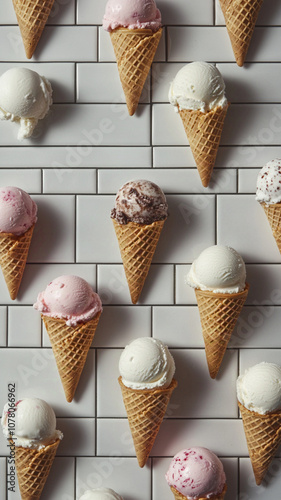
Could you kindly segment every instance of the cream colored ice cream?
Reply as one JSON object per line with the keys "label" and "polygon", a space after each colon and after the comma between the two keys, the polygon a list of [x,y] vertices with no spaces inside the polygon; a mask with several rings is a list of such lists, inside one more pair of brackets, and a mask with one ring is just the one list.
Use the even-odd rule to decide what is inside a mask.
{"label": "cream colored ice cream", "polygon": [[229,105],[225,93],[225,85],[221,74],[217,68],[213,65],[202,61],[188,63],[180,69],[170,86],[169,93],[169,101],[174,107],[176,112],[183,109],[194,110],[198,110],[205,112],[212,110],[218,106],[223,107]]}
{"label": "cream colored ice cream", "polygon": [[256,200],[261,203],[268,205],[276,204],[281,202],[281,159],[275,159],[268,162],[260,171],[258,175],[257,183]]}
{"label": "cream colored ice cream", "polygon": [[97,488],[99,489],[90,490],[86,491],[80,498],[80,500],[122,500],[124,499],[113,490],[109,488]]}
{"label": "cream colored ice cream", "polygon": [[204,250],[193,263],[187,277],[187,284],[195,288],[206,291],[211,291],[215,293],[237,293],[245,289],[246,271],[245,264],[241,256],[232,247],[218,245],[214,245]]}
{"label": "cream colored ice cream", "polygon": [[174,360],[166,345],[157,339],[149,337],[143,337],[135,340],[126,346],[120,357],[119,366],[119,371],[124,385],[130,388],[139,390],[148,389],[152,389],[158,387],[164,388],[169,386],[175,372],[175,365]]}
{"label": "cream colored ice cream", "polygon": [[47,114],[52,103],[52,88],[50,83],[46,78],[31,70],[26,68],[20,68],[16,67],[8,70],[0,77],[0,118],[17,122],[20,126],[17,139],[22,140],[31,136],[39,120],[43,119]]}
{"label": "cream colored ice cream", "polygon": [[[12,437],[15,445],[26,448],[41,449],[48,445],[53,443],[58,439],[62,440],[63,436],[60,430],[56,430],[56,416],[51,406],[41,399],[35,398],[25,398],[16,402],[15,411],[8,402],[4,408],[1,422],[4,435],[8,438]],[[13,427],[10,426],[12,421]]]}
{"label": "cream colored ice cream", "polygon": [[265,414],[281,410],[281,366],[272,363],[262,362],[246,370],[244,374],[239,376],[237,380],[237,397],[240,403],[249,410],[261,414]]}

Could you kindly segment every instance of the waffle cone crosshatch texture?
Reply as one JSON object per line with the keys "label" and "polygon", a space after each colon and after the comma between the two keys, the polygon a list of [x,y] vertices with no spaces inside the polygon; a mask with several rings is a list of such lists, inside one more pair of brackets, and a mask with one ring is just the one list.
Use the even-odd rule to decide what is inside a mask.
{"label": "waffle cone crosshatch texture", "polygon": [[[280,2],[271,0],[36,0],[0,0],[0,396],[0,500],[92,500],[92,490],[98,490],[102,500],[275,500],[280,498],[281,482],[280,458],[281,362],[281,15]],[[217,473],[197,472],[205,463],[205,453],[193,454],[196,447],[213,452],[222,464],[226,481]],[[175,456],[187,449],[191,459],[182,464],[182,476],[168,482],[168,472]],[[152,341],[151,349],[140,347],[126,358],[127,377],[121,371],[121,356],[134,341]],[[222,249],[221,256],[198,264],[199,255],[213,247]],[[90,287],[91,295],[82,287],[66,283],[80,278]],[[175,362],[173,375],[166,353],[156,342],[163,343]],[[31,400],[38,409],[25,411],[19,423],[22,408]],[[52,408],[40,415],[40,401]],[[238,395],[239,378],[243,379],[241,403]],[[234,251],[242,258],[227,258],[225,253]],[[18,444],[13,450],[8,437]],[[194,496],[194,481],[200,489]],[[257,367],[255,377],[248,370]]]}

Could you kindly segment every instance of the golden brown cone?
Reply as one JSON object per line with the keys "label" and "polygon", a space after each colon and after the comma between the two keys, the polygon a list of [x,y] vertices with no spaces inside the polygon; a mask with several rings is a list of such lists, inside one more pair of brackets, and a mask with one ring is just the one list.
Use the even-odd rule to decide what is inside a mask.
{"label": "golden brown cone", "polygon": [[55,0],[13,0],[13,4],[21,34],[27,58],[30,59],[32,56],[40,39]]}
{"label": "golden brown cone", "polygon": [[42,318],[46,327],[51,343],[57,366],[67,401],[72,402],[82,371],[84,367],[89,349],[92,343],[101,313],[99,312],[94,318],[84,323],[80,323],[75,326],[68,326],[64,320],[56,319],[42,315]]}
{"label": "golden brown cone", "polygon": [[34,228],[34,225],[23,234],[19,236],[9,233],[0,233],[0,264],[9,292],[11,299],[14,300],[17,296],[22,279],[26,263]]}
{"label": "golden brown cone", "polygon": [[[195,499],[197,500],[224,500],[225,495],[227,488],[227,486],[225,485],[222,492],[220,494],[214,495],[210,497],[199,497]],[[186,500],[187,498],[179,492],[173,487],[171,486],[170,488],[173,494],[174,494],[175,500]]]}
{"label": "golden brown cone", "polygon": [[275,239],[280,252],[281,254],[281,203],[274,204],[270,205],[266,205],[265,203],[261,203],[262,206],[265,212],[272,230],[273,235]]}
{"label": "golden brown cone", "polygon": [[223,107],[218,106],[212,110],[203,113],[199,110],[191,110],[183,109],[179,111],[191,149],[203,186],[208,187],[215,163],[225,118],[229,104]]}
{"label": "golden brown cone", "polygon": [[248,294],[249,286],[250,285],[246,284],[245,290],[241,292],[232,294],[222,293],[217,293],[195,289],[205,346],[206,356],[209,370],[211,378],[216,378],[229,341],[234,328]]}
{"label": "golden brown cone", "polygon": [[119,224],[112,218],[118,242],[131,297],[132,303],[136,304],[139,299],[142,289],[144,285],[159,238],[164,225],[165,220],[160,221],[156,221],[149,225],[131,222],[124,224]]}
{"label": "golden brown cone", "polygon": [[221,7],[225,20],[227,29],[236,61],[239,66],[243,66],[248,50],[259,12],[263,2],[263,0],[220,0]]}
{"label": "golden brown cone", "polygon": [[45,447],[40,450],[20,447],[15,446],[15,462],[20,492],[22,500],[39,500],[40,498],[51,468],[61,439],[57,439],[54,443]]}
{"label": "golden brown cone", "polygon": [[147,461],[157,435],[164,416],[173,391],[177,387],[177,382],[174,378],[168,388],[161,388],[138,390],[131,389],[125,386],[122,381],[122,377],[118,377],[118,381],[121,387],[123,399],[127,414],[131,432],[138,461],[140,467],[144,467]]}
{"label": "golden brown cone", "polygon": [[275,454],[281,442],[281,412],[271,413],[263,415],[248,409],[238,401],[239,408],[241,413],[249,454],[257,485],[260,485]]}
{"label": "golden brown cone", "polygon": [[120,28],[113,30],[110,34],[112,43],[116,57],[120,80],[122,85],[126,100],[128,110],[131,117],[134,114],[137,108],[144,85],[157,49],[162,33],[162,28],[154,32],[149,29],[133,29]]}

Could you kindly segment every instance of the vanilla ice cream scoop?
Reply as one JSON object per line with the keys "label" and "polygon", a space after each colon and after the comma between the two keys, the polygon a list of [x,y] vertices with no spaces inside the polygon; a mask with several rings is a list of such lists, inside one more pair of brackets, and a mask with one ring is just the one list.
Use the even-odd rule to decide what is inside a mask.
{"label": "vanilla ice cream scoop", "polygon": [[211,291],[215,293],[237,293],[245,289],[246,271],[245,264],[241,256],[232,247],[218,245],[214,245],[204,250],[193,263],[187,277],[187,283],[194,288]]}
{"label": "vanilla ice cream scoop", "polygon": [[34,308],[41,312],[42,315],[65,320],[68,326],[75,326],[80,322],[84,323],[94,317],[98,313],[102,311],[102,304],[99,295],[95,293],[87,281],[78,276],[68,275],[64,275],[55,279],[47,286],[45,290],[38,295]]}
{"label": "vanilla ice cream scoop", "polygon": [[98,489],[90,490],[86,491],[80,498],[80,500],[122,500],[124,499],[113,490],[109,488],[96,488]]}
{"label": "vanilla ice cream scoop", "polygon": [[169,93],[169,101],[174,107],[176,112],[183,109],[194,110],[198,110],[205,112],[212,110],[218,106],[223,107],[229,105],[225,93],[225,84],[222,76],[218,69],[213,65],[202,61],[188,63],[180,69],[170,86]]}
{"label": "vanilla ice cream scoop", "polygon": [[103,26],[107,31],[111,31],[117,28],[123,27],[129,29],[150,29],[154,31],[158,30],[161,26],[161,14],[154,0],[109,0],[106,5],[105,14],[103,20]]}
{"label": "vanilla ice cream scoop", "polygon": [[167,347],[159,340],[149,337],[143,337],[135,340],[126,346],[120,357],[119,366],[119,371],[124,385],[133,389],[151,389],[157,387],[165,388],[169,386],[175,372],[175,365],[174,360]]}
{"label": "vanilla ice cream scoop", "polygon": [[36,223],[37,219],[37,206],[28,193],[19,188],[9,186],[0,188],[0,232],[11,233],[18,236],[26,232],[30,227]]}
{"label": "vanilla ice cream scoop", "polygon": [[[54,442],[58,439],[62,439],[63,435],[60,431],[56,430],[56,416],[51,406],[41,399],[35,398],[24,398],[15,404],[15,413],[8,402],[4,408],[1,422],[4,435],[8,438],[11,436],[14,442],[15,446],[20,446],[26,448],[33,448],[40,449]],[[13,433],[11,435],[11,429]]]}
{"label": "vanilla ice cream scoop", "polygon": [[237,380],[237,397],[240,403],[249,410],[260,414],[264,414],[281,410],[281,366],[272,363],[262,362],[246,370],[244,374],[239,376]]}
{"label": "vanilla ice cream scoop", "polygon": [[126,224],[129,222],[134,222],[142,224],[150,224],[156,221],[165,220],[168,215],[168,207],[165,196],[161,188],[154,183],[146,180],[136,180],[134,181],[129,181],[121,187],[117,193],[115,201],[115,206],[111,213],[111,218],[115,219],[120,224]]}
{"label": "vanilla ice cream scoop", "polygon": [[268,162],[260,171],[258,175],[257,183],[256,200],[261,203],[265,203],[267,205],[276,204],[281,202],[281,159],[275,159]]}
{"label": "vanilla ice cream scoop", "polygon": [[46,78],[31,70],[26,68],[20,68],[16,67],[8,70],[0,77],[0,118],[2,119],[14,121],[19,123],[20,127],[18,134],[18,139],[22,140],[31,136],[39,120],[44,118],[48,112],[52,102],[52,88],[50,83]]}
{"label": "vanilla ice cream scoop", "polygon": [[194,447],[182,450],[175,455],[172,460],[165,477],[168,484],[187,499],[211,498],[221,494],[225,487],[226,482],[226,478],[222,464],[218,457],[211,451],[202,447]]}

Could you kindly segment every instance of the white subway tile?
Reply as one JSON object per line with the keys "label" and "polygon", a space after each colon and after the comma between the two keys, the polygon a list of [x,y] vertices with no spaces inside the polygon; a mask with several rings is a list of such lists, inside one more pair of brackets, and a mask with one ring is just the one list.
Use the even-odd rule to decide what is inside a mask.
{"label": "white subway tile", "polygon": [[[262,483],[260,486],[257,486],[254,475],[250,459],[248,458],[240,458],[239,462],[240,464],[240,490],[242,495],[249,500],[256,500],[261,494],[265,495],[265,498],[271,499],[278,497],[280,489],[280,483],[278,479],[280,476],[280,459],[275,458],[269,466],[268,470]],[[275,454],[280,457],[280,453]]]}
{"label": "white subway tile", "polygon": [[47,169],[43,171],[43,193],[71,193],[75,194],[82,193],[96,193],[96,171],[92,169],[78,169],[70,169],[68,170],[60,168],[62,169]]}
{"label": "white subway tile", "polygon": [[5,499],[6,491],[6,478],[7,480],[6,471],[6,459],[4,458],[0,458],[0,490],[1,498]]}
{"label": "white subway tile", "polygon": [[[98,265],[98,292],[102,299],[102,300],[105,305],[123,304],[131,304],[131,300],[123,266],[124,265]],[[156,265],[152,264],[145,282],[138,304],[173,304],[173,286],[173,266],[169,265]]]}
{"label": "white subway tile", "polygon": [[5,307],[0,307],[0,345],[1,347],[5,347],[7,344],[7,335],[6,331],[7,327],[7,308]]}
{"label": "white subway tile", "polygon": [[[217,217],[218,223],[217,240],[218,244],[233,246],[242,256],[245,261],[250,263],[257,262],[280,262],[280,254],[265,214],[262,208],[253,195],[239,195],[233,196],[219,195],[217,203]],[[250,224],[248,214],[250,214]]]}
{"label": "white subway tile", "polygon": [[81,24],[85,25],[90,24],[102,24],[102,21],[105,9],[106,2],[93,2],[90,0],[77,0],[77,24]]}
{"label": "white subway tile", "polygon": [[[216,161],[216,167],[221,168],[241,168],[258,167],[260,168],[267,162],[271,159],[276,158],[280,155],[280,147],[276,146],[259,145],[259,141],[256,146],[252,145],[239,146],[229,147],[226,146],[220,147],[218,153]],[[281,113],[280,116],[281,119]]]}
{"label": "white subway tile", "polygon": [[[113,418],[120,417],[126,417],[126,410],[125,410],[120,386],[118,382],[119,372],[118,365],[122,349],[105,349],[103,350],[99,349],[97,355],[97,417],[109,417]],[[149,336],[148,332],[144,332],[141,336]],[[107,369],[110,365],[110,370]],[[104,397],[105,393],[107,397]]]}
{"label": "white subway tile", "polygon": [[91,456],[95,455],[95,418],[59,418],[57,421],[57,428],[61,430],[64,436],[64,437],[58,450],[58,455],[67,456],[73,456],[73,450],[75,450],[75,456]]}
{"label": "white subway tile", "polygon": [[[44,488],[43,492],[41,496],[41,500],[47,500],[48,498],[67,499],[74,498],[74,485],[75,463],[75,459],[70,457],[62,457],[56,456],[52,467]],[[58,449],[57,455],[60,455],[61,448],[63,441]],[[15,500],[13,495],[10,500]]]}
{"label": "white subway tile", "polygon": [[186,167],[195,167],[195,162],[189,146],[184,147],[164,147],[153,147],[153,166],[157,168],[169,168],[173,167],[177,168]]}
{"label": "white subway tile", "polygon": [[151,478],[151,473],[149,467],[141,469],[138,467],[136,458],[120,457],[120,451],[112,447],[107,457],[77,458],[76,483],[76,497],[78,500],[85,491],[103,487],[112,489],[125,499],[143,500],[143,498],[150,500]]}
{"label": "white subway tile", "polygon": [[194,24],[207,25],[213,25],[213,7],[212,3],[207,0],[197,0],[197,3],[192,2],[187,4],[185,0],[174,0],[172,6],[169,0],[158,0],[157,3],[162,15],[162,21],[164,25],[174,25],[183,24],[190,25]]}
{"label": "white subway tile", "polygon": [[23,307],[12,306],[8,308],[8,346],[13,347],[41,347],[41,319],[39,313],[31,307],[21,306]]}
{"label": "white subway tile", "polygon": [[[195,305],[197,304],[196,299],[195,293],[193,288],[187,285],[186,280],[187,275],[190,269],[191,265],[177,265],[176,268],[176,304],[182,304]],[[199,250],[194,257],[195,258],[201,253]]]}
{"label": "white subway tile", "polygon": [[164,306],[155,306],[153,309],[153,336],[160,339],[170,347],[175,348],[186,348],[190,347],[194,348],[204,348],[204,343],[202,335],[199,315],[197,307],[175,306],[171,306],[168,308]]}
{"label": "white subway tile", "polygon": [[260,306],[261,305],[281,305],[280,273],[281,268],[280,264],[273,265],[269,264],[247,264],[247,279],[250,285],[249,294],[247,300],[247,304]]}
{"label": "white subway tile", "polygon": [[244,306],[238,319],[230,340],[229,347],[251,348],[281,348],[281,343],[279,326],[281,319],[281,308],[275,305],[268,299],[263,303],[252,306]]}
{"label": "white subway tile", "polygon": [[241,169],[240,171],[239,169],[238,182],[238,191],[239,193],[256,194],[257,178],[260,170],[254,169]]}
{"label": "white subway tile", "polygon": [[24,190],[30,194],[37,193],[41,193],[41,170],[37,169],[14,170],[10,169],[1,169],[0,177],[1,181],[1,186],[15,186],[19,187]]}

